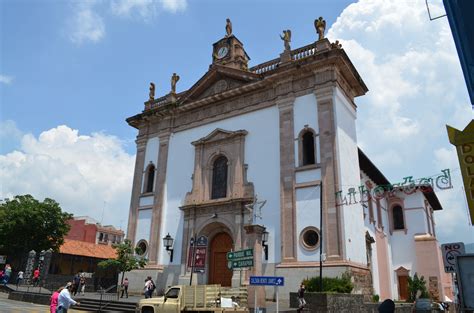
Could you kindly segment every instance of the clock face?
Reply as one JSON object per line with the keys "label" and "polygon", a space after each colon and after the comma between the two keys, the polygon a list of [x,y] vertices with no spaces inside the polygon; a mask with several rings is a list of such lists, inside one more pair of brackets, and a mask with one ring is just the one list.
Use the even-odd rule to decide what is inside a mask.
{"label": "clock face", "polygon": [[228,52],[228,47],[226,46],[224,46],[220,48],[219,49],[217,53],[217,58],[220,59],[226,56]]}

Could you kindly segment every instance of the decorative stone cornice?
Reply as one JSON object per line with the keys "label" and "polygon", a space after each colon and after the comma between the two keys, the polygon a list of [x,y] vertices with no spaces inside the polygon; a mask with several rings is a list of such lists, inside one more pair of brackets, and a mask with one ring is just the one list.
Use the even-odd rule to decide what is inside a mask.
{"label": "decorative stone cornice", "polygon": [[[312,89],[328,85],[339,86],[350,100],[365,93],[367,88],[344,51],[338,48],[331,48],[306,56],[304,51],[298,54],[298,58],[281,66],[277,65],[271,70],[261,73],[246,71],[215,65],[189,90],[176,95],[177,99],[175,103],[162,98],[157,99],[141,113],[127,119],[128,124],[139,129],[145,126],[147,122],[152,124],[151,134],[167,127],[173,131],[177,131],[194,127],[207,123],[273,105],[276,99],[289,93],[297,95],[311,93]],[[214,84],[223,79],[239,80],[243,85],[236,85],[219,93],[211,93],[203,98],[199,98],[199,95],[206,95],[207,88],[214,88]],[[310,44],[306,50],[315,52]]]}

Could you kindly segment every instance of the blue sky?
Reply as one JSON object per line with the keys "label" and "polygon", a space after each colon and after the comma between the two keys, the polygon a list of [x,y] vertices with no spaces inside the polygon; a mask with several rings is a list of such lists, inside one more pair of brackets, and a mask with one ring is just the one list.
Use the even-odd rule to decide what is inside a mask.
{"label": "blue sky", "polygon": [[[169,93],[171,76],[174,71],[181,77],[177,87],[178,92],[188,89],[206,72],[211,61],[212,44],[225,35],[225,20],[228,16],[233,22],[233,32],[242,42],[251,59],[251,66],[277,57],[283,50],[283,43],[279,37],[283,29],[292,29],[292,48],[300,47],[316,40],[313,21],[320,16],[326,18],[329,40],[339,40],[369,88],[368,95],[356,99],[358,110],[357,128],[359,145],[393,183],[408,175],[417,178],[434,175],[446,168],[452,169],[454,189],[437,193],[445,209],[436,214],[440,241],[474,241],[474,229],[468,222],[457,157],[447,139],[445,123],[462,130],[473,117],[459,62],[446,18],[429,22],[424,0],[396,1],[315,1],[103,0],[74,1],[44,0],[2,0],[0,4],[0,138],[1,198],[27,193],[39,198],[50,197],[59,201],[64,209],[78,215],[89,215],[99,220],[126,228],[134,163],[136,130],[126,124],[125,119],[142,111],[143,103],[147,99],[149,82],[155,82],[158,96]],[[429,1],[433,15],[443,12],[441,1]]]}
{"label": "blue sky", "polygon": [[[125,118],[140,112],[147,97],[149,81],[156,82],[157,94],[169,92],[169,78],[176,71],[181,77],[177,91],[189,88],[206,72],[211,61],[211,45],[225,34],[225,18],[231,18],[235,35],[243,42],[254,65],[275,57],[282,47],[279,35],[282,29],[293,28],[293,47],[305,45],[315,38],[313,20],[320,15],[324,15],[329,23],[333,23],[340,12],[351,1],[305,1],[297,2],[269,1],[224,1],[188,1],[185,9],[167,10],[160,3],[138,6],[123,14],[115,13],[112,8],[114,1],[45,1],[7,0],[2,2],[2,74],[15,77],[7,89],[2,84],[2,120],[14,120],[18,128],[37,135],[60,124],[65,124],[84,133],[103,131],[132,142],[137,133],[125,123]],[[85,39],[79,42],[70,39],[75,31],[74,19],[84,6],[89,6],[102,21],[104,28],[102,37],[96,41]],[[135,147],[133,143],[126,148],[129,153],[135,153]],[[2,152],[8,151],[10,146],[2,147]]]}

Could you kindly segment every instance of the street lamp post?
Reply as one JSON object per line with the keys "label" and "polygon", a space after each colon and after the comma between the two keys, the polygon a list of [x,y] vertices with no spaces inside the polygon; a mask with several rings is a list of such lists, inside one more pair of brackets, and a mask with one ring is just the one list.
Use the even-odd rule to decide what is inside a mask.
{"label": "street lamp post", "polygon": [[192,280],[194,271],[195,261],[195,247],[196,243],[195,240],[195,236],[193,236],[190,241],[190,243],[192,250],[191,268],[190,281],[190,287],[192,284]]}
{"label": "street lamp post", "polygon": [[163,242],[166,249],[166,251],[170,252],[170,263],[174,262],[173,261],[173,255],[174,249],[172,248],[174,239],[171,237],[169,233],[163,238]]}
{"label": "street lamp post", "polygon": [[320,280],[319,284],[320,290],[321,293],[323,290],[322,271],[322,264],[323,260],[322,256],[323,246],[323,200],[323,183],[321,179],[320,188],[320,250],[320,267],[319,272]]}

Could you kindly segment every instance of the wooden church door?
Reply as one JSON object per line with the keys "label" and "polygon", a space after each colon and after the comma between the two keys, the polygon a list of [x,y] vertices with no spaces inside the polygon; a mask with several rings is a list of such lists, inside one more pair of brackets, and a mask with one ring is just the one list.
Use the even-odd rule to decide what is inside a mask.
{"label": "wooden church door", "polygon": [[212,240],[210,247],[210,253],[209,276],[209,284],[219,284],[222,286],[231,286],[232,271],[228,269],[226,256],[228,252],[232,250],[233,244],[232,238],[225,232],[218,233]]}

